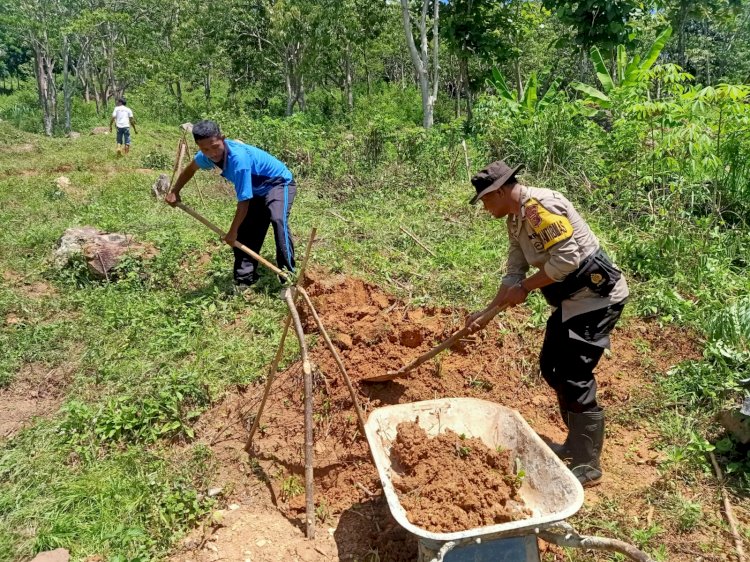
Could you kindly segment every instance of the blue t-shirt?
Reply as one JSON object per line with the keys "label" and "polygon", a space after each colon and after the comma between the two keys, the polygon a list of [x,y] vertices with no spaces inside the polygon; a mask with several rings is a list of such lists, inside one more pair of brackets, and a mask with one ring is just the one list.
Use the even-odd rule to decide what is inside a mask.
{"label": "blue t-shirt", "polygon": [[[226,149],[223,169],[221,175],[234,184],[238,202],[248,200],[255,196],[264,196],[276,185],[288,183],[293,179],[291,172],[283,163],[268,153],[256,147],[238,141],[226,139],[225,144]],[[213,161],[198,150],[194,160],[201,169],[210,170],[216,165]]]}

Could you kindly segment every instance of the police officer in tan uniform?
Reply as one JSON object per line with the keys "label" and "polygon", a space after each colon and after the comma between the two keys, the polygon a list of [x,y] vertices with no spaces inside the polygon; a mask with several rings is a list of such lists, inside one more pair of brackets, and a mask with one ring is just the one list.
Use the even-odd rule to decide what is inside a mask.
{"label": "police officer in tan uniform", "polygon": [[[601,248],[597,238],[570,202],[559,192],[522,185],[515,178],[521,166],[511,167],[498,160],[471,178],[477,193],[470,202],[481,200],[485,209],[496,218],[507,217],[509,248],[506,273],[496,296],[487,308],[467,317],[467,325],[476,325],[479,317],[495,306],[513,306],[523,303],[531,291],[540,290],[550,305],[555,308],[548,321],[540,357],[540,370],[546,381],[556,392],[563,421],[569,429],[564,444],[552,446],[556,453],[567,462],[584,487],[598,484],[602,476],[600,457],[604,439],[604,413],[596,398],[597,387],[593,372],[605,349],[609,347],[609,335],[620,317],[629,293],[625,279]],[[528,276],[531,265],[538,271]]]}

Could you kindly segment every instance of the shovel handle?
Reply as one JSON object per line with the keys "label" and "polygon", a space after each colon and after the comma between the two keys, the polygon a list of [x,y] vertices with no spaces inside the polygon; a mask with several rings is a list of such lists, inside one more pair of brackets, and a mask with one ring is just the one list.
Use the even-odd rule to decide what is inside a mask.
{"label": "shovel handle", "polygon": [[[235,241],[233,245],[270,269],[275,273],[287,280],[289,280],[288,274],[240,242]],[[221,229],[190,207],[181,202],[177,202],[175,206],[181,209],[213,231],[222,238],[227,234]]]}
{"label": "shovel handle", "polygon": [[477,319],[472,325],[467,326],[457,332],[429,351],[420,356],[411,363],[392,373],[388,373],[389,375],[400,376],[412,370],[453,345],[458,341],[466,336],[478,331],[473,324],[480,324],[485,320],[488,322],[500,312],[506,309],[507,305],[502,306],[495,306]]}

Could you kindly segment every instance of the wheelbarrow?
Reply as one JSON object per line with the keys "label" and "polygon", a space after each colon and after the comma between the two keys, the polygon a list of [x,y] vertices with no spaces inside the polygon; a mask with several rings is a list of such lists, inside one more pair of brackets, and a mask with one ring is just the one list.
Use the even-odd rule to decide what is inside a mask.
{"label": "wheelbarrow", "polygon": [[[490,561],[539,562],[537,536],[538,530],[557,524],[574,515],[583,504],[584,492],[579,482],[560,460],[516,411],[493,402],[470,398],[448,398],[382,407],[371,412],[365,427],[366,434],[392,515],[401,526],[418,538],[419,548],[419,562],[439,561],[452,562],[479,562]],[[391,446],[395,440],[397,424],[407,421],[417,421],[430,437],[449,429],[466,436],[480,438],[490,449],[500,446],[511,451],[526,474],[518,493],[532,514],[526,519],[448,533],[432,532],[414,525],[408,520],[393,484],[395,473],[390,456]]]}

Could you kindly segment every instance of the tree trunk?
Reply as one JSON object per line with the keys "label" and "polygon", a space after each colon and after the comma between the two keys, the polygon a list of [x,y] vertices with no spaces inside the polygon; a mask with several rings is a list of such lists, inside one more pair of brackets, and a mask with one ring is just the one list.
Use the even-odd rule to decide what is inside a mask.
{"label": "tree trunk", "polygon": [[370,96],[371,94],[371,76],[369,66],[368,57],[367,44],[365,41],[363,44],[363,56],[364,68],[366,77],[367,91],[367,95]]}
{"label": "tree trunk", "polygon": [[298,79],[298,84],[297,101],[300,111],[306,111],[306,104],[304,82],[304,78],[300,75]]}
{"label": "tree trunk", "polygon": [[107,86],[106,86],[104,73],[99,73],[96,77],[98,81],[99,91],[101,106],[102,110],[106,113],[108,100]]}
{"label": "tree trunk", "polygon": [[286,59],[284,65],[284,75],[287,98],[286,116],[292,116],[295,103],[299,106],[300,111],[306,111],[306,105],[304,83],[301,68],[301,54],[300,43],[292,45],[287,45],[286,51]]}
{"label": "tree trunk", "polygon": [[434,105],[437,99],[439,80],[439,12],[440,0],[433,0],[433,54],[432,83],[433,89],[430,101],[430,121],[429,125],[431,128],[432,124],[434,111]]}
{"label": "tree trunk", "polygon": [[473,115],[473,106],[472,93],[470,85],[468,58],[467,56],[461,56],[459,62],[461,69],[461,78],[466,98],[466,106],[467,120],[471,122]]}
{"label": "tree trunk", "polygon": [[114,48],[116,37],[111,31],[111,27],[108,23],[108,33],[109,37],[107,41],[105,41],[104,48],[107,58],[107,68],[110,88],[113,98],[119,97],[120,93],[118,90],[115,77]]}
{"label": "tree trunk", "polygon": [[285,114],[288,117],[292,115],[292,113],[295,101],[295,97],[293,92],[291,72],[289,69],[289,65],[288,62],[285,66],[285,76],[286,96],[287,100]]}
{"label": "tree trunk", "polygon": [[181,119],[183,111],[183,99],[182,95],[181,82],[178,78],[175,82],[175,94],[177,102],[177,107],[178,115]]}
{"label": "tree trunk", "polygon": [[43,112],[43,125],[45,134],[51,137],[53,133],[54,115],[55,111],[53,99],[54,95],[54,84],[51,84],[49,77],[53,67],[53,63],[49,59],[46,49],[46,42],[34,41],[33,49],[35,60],[34,69],[37,82],[38,92],[40,102]]}
{"label": "tree trunk", "polygon": [[90,94],[88,81],[86,80],[85,67],[83,61],[79,61],[78,65],[74,65],[74,69],[75,75],[79,82],[83,91],[84,99],[86,103],[90,102]]}
{"label": "tree trunk", "polygon": [[685,52],[685,29],[688,17],[688,0],[682,0],[680,3],[677,26],[678,30],[678,64],[684,69],[686,63]]}
{"label": "tree trunk", "polygon": [[408,0],[401,0],[403,21],[407,44],[419,85],[422,98],[423,118],[423,127],[427,129],[431,128],[433,124],[434,104],[437,96],[438,76],[438,29],[439,1],[434,1],[433,32],[433,72],[432,77],[433,83],[431,89],[429,71],[429,59],[427,35],[427,16],[429,0],[423,0],[421,15],[418,26],[420,33],[420,50],[417,49],[414,39]]}
{"label": "tree trunk", "polygon": [[72,86],[69,74],[69,65],[70,45],[67,35],[63,35],[63,85],[64,105],[65,123],[64,125],[66,133],[70,133],[71,129]]}
{"label": "tree trunk", "polygon": [[344,65],[345,69],[344,86],[348,109],[352,112],[353,108],[352,64],[350,47],[347,45],[345,56]]}
{"label": "tree trunk", "polygon": [[95,102],[96,112],[98,116],[101,110],[100,101],[100,94],[97,85],[96,81],[91,74],[91,70],[87,68],[88,79],[91,83],[92,88]]}

